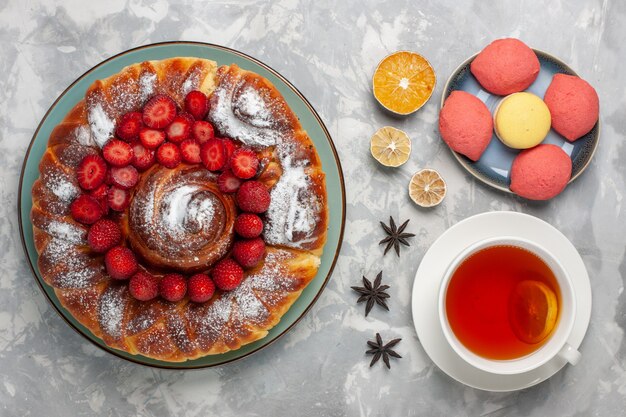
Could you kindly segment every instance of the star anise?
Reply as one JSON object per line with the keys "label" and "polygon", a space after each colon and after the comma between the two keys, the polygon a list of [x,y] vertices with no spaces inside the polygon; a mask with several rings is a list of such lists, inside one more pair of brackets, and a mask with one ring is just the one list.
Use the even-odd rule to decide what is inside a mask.
{"label": "star anise", "polygon": [[393,350],[391,348],[393,347],[401,341],[401,338],[394,339],[387,343],[388,344],[383,344],[383,341],[379,333],[376,333],[376,341],[367,341],[368,346],[373,348],[366,351],[366,354],[372,354],[374,355],[370,364],[370,368],[382,357],[383,361],[389,370],[390,368],[389,356],[396,358],[401,358],[401,356]]}
{"label": "star anise", "polygon": [[384,251],[384,255],[393,247],[399,258],[400,254],[400,244],[407,246],[411,246],[406,239],[415,236],[414,234],[410,233],[405,233],[404,230],[411,219],[405,221],[400,227],[396,227],[396,224],[393,218],[390,215],[390,222],[389,227],[381,221],[380,223],[385,232],[388,236],[379,242],[379,244],[387,244],[387,245]]}
{"label": "star anise", "polygon": [[357,301],[359,303],[366,301],[365,317],[368,315],[375,303],[389,311],[389,309],[386,303],[386,299],[390,297],[390,295],[384,291],[390,287],[387,285],[381,285],[382,275],[382,271],[380,271],[375,279],[373,284],[364,276],[362,277],[364,286],[363,287],[351,286],[352,289],[361,295]]}

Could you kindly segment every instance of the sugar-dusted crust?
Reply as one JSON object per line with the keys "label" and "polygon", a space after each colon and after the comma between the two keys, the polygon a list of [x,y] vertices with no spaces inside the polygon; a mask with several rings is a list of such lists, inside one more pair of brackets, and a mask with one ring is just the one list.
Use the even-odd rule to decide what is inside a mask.
{"label": "sugar-dusted crust", "polygon": [[141,179],[134,191],[132,202],[126,214],[121,220],[122,226],[130,246],[138,257],[155,267],[168,268],[187,274],[205,271],[229,252],[234,240],[234,223],[237,215],[234,195],[220,193],[217,184],[218,175],[207,170],[201,165],[180,165],[172,170],[155,163],[148,171],[142,174]]}
{"label": "sugar-dusted crust", "polygon": [[[266,336],[316,275],[326,237],[328,218],[325,178],[318,155],[310,139],[278,91],[265,78],[234,66],[217,68],[215,62],[197,58],[174,58],[135,64],[108,78],[97,81],[88,89],[86,95],[51,133],[47,149],[40,163],[40,176],[33,186],[33,208],[31,212],[40,273],[47,284],[51,285],[62,304],[76,319],[111,347],[165,361],[178,362],[236,349]],[[104,268],[102,256],[92,252],[86,242],[87,227],[75,222],[69,214],[69,205],[80,192],[74,169],[85,155],[98,152],[114,131],[116,120],[126,112],[140,109],[153,94],[169,94],[182,108],[185,93],[196,88],[211,96],[211,105],[232,111],[231,123],[236,123],[240,137],[230,135],[255,148],[261,158],[263,169],[258,179],[271,188],[272,206],[267,214],[267,253],[263,263],[247,271],[243,283],[234,291],[216,294],[208,303],[196,304],[185,299],[175,304],[158,299],[148,302],[137,302],[128,293],[127,284],[113,281]],[[245,129],[260,129],[274,141],[261,144],[250,143]],[[130,234],[127,212],[116,215],[126,234]],[[218,114],[211,113],[208,117],[224,135],[229,125],[217,122]],[[236,97],[245,88],[245,97],[254,101],[254,107]],[[157,275],[161,272],[149,266],[144,267]],[[175,170],[186,170],[190,166],[181,165]]]}

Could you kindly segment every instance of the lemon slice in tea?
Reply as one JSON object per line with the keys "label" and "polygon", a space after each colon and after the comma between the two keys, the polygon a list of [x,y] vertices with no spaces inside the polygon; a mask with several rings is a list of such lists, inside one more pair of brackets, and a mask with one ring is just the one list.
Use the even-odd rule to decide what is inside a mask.
{"label": "lemon slice in tea", "polygon": [[414,174],[410,181],[409,188],[409,194],[412,200],[421,207],[432,207],[438,205],[444,198],[446,194],[446,184],[445,182],[438,172],[432,169],[424,169]]}
{"label": "lemon slice in tea", "polygon": [[436,82],[436,75],[430,63],[422,56],[416,53],[407,51],[398,51],[386,57],[380,62],[373,75],[373,93],[377,101],[386,109],[398,115],[407,115],[416,111],[425,104],[432,95]]}
{"label": "lemon slice in tea", "polygon": [[509,320],[512,330],[521,341],[531,344],[539,343],[543,340],[551,333],[555,326],[558,315],[558,304],[557,297],[553,290],[547,285],[542,282],[533,280],[525,280],[518,283],[515,287],[509,300]]}
{"label": "lemon slice in tea", "polygon": [[378,130],[372,137],[370,143],[370,150],[373,157],[383,165],[390,167],[397,167],[405,163],[409,158],[411,151],[411,141],[405,132],[389,126],[387,126]]}

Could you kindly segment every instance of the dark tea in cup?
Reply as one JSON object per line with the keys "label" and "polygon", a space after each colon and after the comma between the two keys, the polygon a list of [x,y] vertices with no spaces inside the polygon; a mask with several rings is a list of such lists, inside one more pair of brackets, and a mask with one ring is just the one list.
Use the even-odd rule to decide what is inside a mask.
{"label": "dark tea in cup", "polygon": [[506,360],[515,359],[531,354],[547,342],[558,323],[561,308],[561,293],[555,274],[541,258],[527,249],[511,245],[496,245],[484,248],[470,255],[459,264],[451,276],[445,295],[445,311],[449,325],[457,339],[469,350],[475,354],[484,358],[494,360]]}

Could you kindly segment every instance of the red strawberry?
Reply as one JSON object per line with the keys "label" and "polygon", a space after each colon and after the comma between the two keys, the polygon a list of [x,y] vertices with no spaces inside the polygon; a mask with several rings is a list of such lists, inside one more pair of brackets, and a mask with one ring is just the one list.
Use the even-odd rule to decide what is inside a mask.
{"label": "red strawberry", "polygon": [[230,166],[230,161],[232,157],[232,156],[237,148],[235,144],[232,140],[224,138],[218,138],[222,141],[224,149],[224,153],[226,162],[224,168],[229,168]]}
{"label": "red strawberry", "polygon": [[178,114],[178,118],[179,117],[186,119],[192,127],[195,122],[195,121],[194,117],[190,114],[186,112],[183,111]]}
{"label": "red strawberry", "polygon": [[109,187],[104,183],[95,189],[90,191],[88,194],[97,200],[103,210],[103,215],[107,215],[109,207],[107,203],[108,195],[108,191]]}
{"label": "red strawberry", "polygon": [[156,277],[149,273],[144,271],[139,271],[132,276],[129,283],[129,292],[134,298],[140,301],[148,301],[154,299],[158,294],[159,282]]}
{"label": "red strawberry", "polygon": [[104,183],[99,186],[93,190],[92,190],[88,193],[97,200],[104,199],[102,198],[106,199],[107,197],[108,190],[108,186]]}
{"label": "red strawberry", "polygon": [[94,223],[89,230],[87,238],[89,246],[96,252],[103,253],[120,243],[122,236],[120,228],[114,221],[107,219],[101,219]]}
{"label": "red strawberry", "polygon": [[137,169],[131,165],[123,167],[112,167],[110,171],[113,184],[118,186],[124,189],[129,189],[136,185],[139,179],[139,175]]}
{"label": "red strawberry", "polygon": [[159,129],[164,128],[170,124],[174,119],[176,115],[176,104],[171,98],[165,95],[157,95],[150,99],[144,107],[143,112],[143,121],[145,125],[151,128],[157,128]]}
{"label": "red strawberry", "polygon": [[195,90],[188,93],[185,99],[185,110],[193,116],[197,120],[202,120],[206,115],[208,111],[208,101],[207,96],[200,91]]}
{"label": "red strawberry", "polygon": [[133,252],[129,248],[122,246],[116,246],[109,250],[105,255],[104,259],[106,268],[108,273],[113,279],[122,280],[128,279],[137,271],[138,267],[137,261]]}
{"label": "red strawberry", "polygon": [[224,193],[232,193],[236,192],[239,188],[242,182],[239,178],[234,175],[230,170],[224,170],[218,177],[217,181],[219,190]]}
{"label": "red strawberry", "polygon": [[111,170],[107,170],[105,180],[105,184],[110,185],[114,184],[113,183],[113,182],[110,171]]}
{"label": "red strawberry", "polygon": [[160,164],[168,168],[174,168],[180,164],[181,160],[181,151],[175,144],[171,143],[165,143],[159,147],[157,151],[157,159]]}
{"label": "red strawberry", "polygon": [[131,146],[127,143],[116,139],[112,139],[107,142],[102,149],[104,159],[111,165],[116,166],[124,166],[128,164],[132,161],[133,155],[133,151]]}
{"label": "red strawberry", "polygon": [[222,290],[229,291],[237,288],[243,279],[243,270],[239,264],[232,259],[228,258],[218,262],[211,273],[212,278],[216,286]]}
{"label": "red strawberry", "polygon": [[234,228],[237,234],[245,238],[254,238],[260,236],[263,231],[264,226],[262,221],[260,217],[255,214],[247,213],[241,213],[236,219],[234,224]]}
{"label": "red strawberry", "polygon": [[143,125],[142,117],[142,113],[138,112],[130,112],[123,115],[119,121],[116,130],[116,135],[121,139],[130,142],[134,141],[138,139],[140,130]]}
{"label": "red strawberry", "polygon": [[151,129],[147,128],[142,128],[139,135],[140,140],[144,147],[151,149],[156,149],[165,141],[166,137],[166,133],[160,130]]}
{"label": "red strawberry", "polygon": [[141,143],[136,143],[133,147],[134,159],[133,157],[132,165],[140,171],[144,171],[151,167],[156,161],[156,154],[154,150],[145,148]]}
{"label": "red strawberry", "polygon": [[164,276],[161,280],[159,284],[159,292],[162,298],[168,301],[175,302],[181,300],[185,296],[187,289],[187,282],[181,274],[172,273]]}
{"label": "red strawberry", "polygon": [[179,143],[183,141],[189,137],[191,133],[192,122],[190,122],[186,117],[182,117],[179,115],[174,118],[174,120],[166,129],[167,136],[169,140],[174,143]]}
{"label": "red strawberry", "polygon": [[247,148],[238,148],[233,154],[230,161],[230,166],[234,174],[238,177],[244,179],[249,179],[256,175],[259,164],[258,158],[255,152]]}
{"label": "red strawberry", "polygon": [[200,152],[201,148],[199,143],[194,139],[185,139],[180,145],[181,152],[183,161],[191,164],[195,164],[201,162]]}
{"label": "red strawberry", "polygon": [[252,213],[264,213],[269,207],[271,200],[270,194],[266,187],[262,183],[252,180],[254,181],[247,181],[242,184],[236,194],[236,200],[239,207],[242,211]]}
{"label": "red strawberry", "polygon": [[213,295],[215,291],[215,285],[208,275],[204,274],[197,274],[190,277],[188,281],[188,293],[189,297],[192,302],[201,303],[208,301]]}
{"label": "red strawberry", "polygon": [[78,222],[85,224],[93,224],[103,216],[103,211],[98,201],[94,198],[86,194],[81,194],[70,204],[70,210],[72,218]]}
{"label": "red strawberry", "polygon": [[107,166],[105,161],[98,155],[93,154],[85,156],[79,164],[76,171],[78,184],[85,190],[92,190],[104,183],[107,171]]}
{"label": "red strawberry", "polygon": [[204,121],[195,121],[192,128],[192,132],[194,137],[198,140],[200,144],[203,144],[209,140],[214,138],[214,129],[210,122]]}
{"label": "red strawberry", "polygon": [[259,237],[251,239],[238,240],[234,243],[232,253],[233,258],[244,268],[251,268],[258,264],[265,254],[265,242]]}
{"label": "red strawberry", "polygon": [[218,139],[208,139],[202,146],[200,154],[203,165],[210,171],[215,171],[220,169],[224,166],[225,162],[223,147],[222,141]]}
{"label": "red strawberry", "polygon": [[108,192],[108,204],[110,208],[116,211],[123,211],[129,206],[130,202],[130,191],[120,188],[116,186],[112,186]]}

